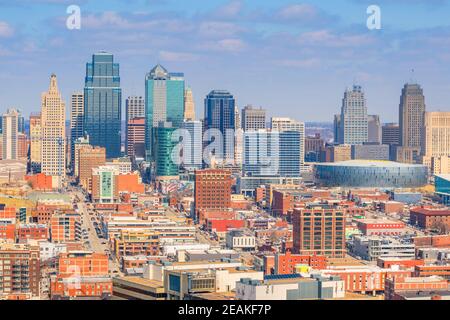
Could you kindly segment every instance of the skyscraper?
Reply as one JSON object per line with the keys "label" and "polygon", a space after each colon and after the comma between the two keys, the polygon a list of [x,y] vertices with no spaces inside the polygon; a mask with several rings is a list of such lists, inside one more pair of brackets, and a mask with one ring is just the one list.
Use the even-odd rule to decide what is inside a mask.
{"label": "skyscraper", "polygon": [[450,161],[450,112],[426,112],[425,115],[424,125],[423,148],[422,150],[423,154],[423,164],[427,164],[432,174],[450,174],[448,166],[440,165]]}
{"label": "skyscraper", "polygon": [[145,117],[135,117],[129,120],[127,126],[127,138],[126,142],[127,150],[127,155],[132,158],[139,159],[145,159]]}
{"label": "skyscraper", "polygon": [[125,127],[126,125],[125,144],[125,148],[127,155],[131,155],[128,152],[130,149],[128,142],[129,142],[129,133],[128,129],[130,124],[130,121],[136,118],[145,118],[145,99],[140,96],[129,96],[126,100],[126,111],[125,109],[126,120]]}
{"label": "skyscraper", "polygon": [[19,119],[20,113],[15,109],[10,109],[2,116],[2,153],[3,151],[2,160],[18,160],[18,133]]}
{"label": "skyscraper", "polygon": [[253,106],[249,105],[245,106],[242,110],[242,124],[241,128],[245,131],[252,130],[266,129],[266,110],[265,110],[261,108],[254,108]]}
{"label": "skyscraper", "polygon": [[380,144],[382,140],[382,132],[380,118],[378,115],[369,115],[368,118],[368,141],[369,143],[373,143]]}
{"label": "skyscraper", "polygon": [[70,116],[71,126],[71,145],[70,143],[71,151],[71,166],[74,171],[74,156],[75,158],[74,149],[74,143],[78,138],[83,137],[84,132],[83,131],[84,107],[84,96],[82,92],[74,92],[71,97],[71,112]]}
{"label": "skyscraper", "polygon": [[[223,90],[214,90],[209,93],[205,99],[205,113],[204,111],[205,119],[205,130],[210,130],[214,129],[219,131],[223,138],[223,147],[216,151],[215,157],[217,161],[231,160],[234,161],[235,148],[234,148],[236,124],[235,99],[230,92]],[[213,132],[209,131],[207,137],[208,141],[212,141]]]}
{"label": "skyscraper", "polygon": [[352,90],[346,90],[342,103],[340,120],[339,139],[338,143],[343,144],[349,144],[353,145],[368,142],[368,119],[366,102],[362,86],[354,85]]}
{"label": "skyscraper", "polygon": [[179,178],[179,168],[178,164],[174,162],[174,157],[173,153],[176,143],[172,140],[172,136],[176,128],[173,128],[170,123],[166,122],[160,122],[157,127],[154,128],[154,139],[155,143],[154,148],[154,153],[156,164],[156,170],[155,175],[157,180],[173,180]]}
{"label": "skyscraper", "polygon": [[84,93],[84,130],[89,136],[92,145],[106,148],[107,158],[116,158],[121,156],[121,100],[122,92],[120,86],[120,81],[119,64],[114,62],[114,55],[104,52],[100,52],[92,56],[92,62],[86,64],[86,73]]}
{"label": "skyscraper", "polygon": [[404,147],[415,147],[420,148],[421,146],[425,112],[425,97],[423,93],[423,89],[417,84],[406,84],[402,90],[402,94],[400,99],[399,114],[400,136],[400,145]]}
{"label": "skyscraper", "polygon": [[202,144],[203,140],[202,131],[202,121],[184,121],[182,127],[182,128],[186,130],[189,135],[190,140],[185,145],[185,149],[183,149],[183,167],[189,169],[201,169],[203,161],[203,153]]}
{"label": "skyscraper", "polygon": [[[305,124],[290,118],[286,118],[272,117],[271,124],[272,130],[280,132],[296,132],[299,134],[292,133],[290,134],[280,135],[280,152],[284,152],[291,153],[291,155],[295,154],[294,158],[300,160],[299,167],[302,173],[308,170],[304,163],[305,161]],[[288,176],[295,176],[296,172],[296,169],[289,164],[293,160],[288,160],[290,157],[285,157],[280,166],[290,168],[285,174],[288,174]],[[292,145],[296,143],[298,145]],[[297,152],[299,153],[297,158]],[[291,151],[289,149],[292,147]],[[287,161],[285,164],[284,161]]]}
{"label": "skyscraper", "polygon": [[185,105],[184,116],[184,120],[189,121],[194,121],[195,119],[195,106],[192,89],[189,86],[185,91]]}
{"label": "skyscraper", "polygon": [[41,117],[42,135],[41,142],[42,166],[41,170],[45,175],[52,176],[55,180],[54,184],[61,188],[65,173],[66,156],[65,149],[66,142],[65,137],[65,122],[66,116],[65,103],[63,100],[58,88],[56,75],[52,74],[50,82],[50,86],[48,92],[43,92],[41,99]]}
{"label": "skyscraper", "polygon": [[147,161],[155,160],[152,154],[152,146],[155,133],[153,128],[158,127],[160,122],[170,122],[175,129],[180,128],[184,118],[184,106],[185,84],[183,73],[169,73],[165,68],[158,64],[146,75],[145,86],[145,106],[146,128],[146,155]]}
{"label": "skyscraper", "polygon": [[31,114],[29,122],[30,130],[30,164],[32,173],[37,173],[41,172],[41,161],[42,163],[41,149],[42,141],[41,143],[42,134],[41,117],[41,113],[37,114]]}
{"label": "skyscraper", "polygon": [[[243,171],[245,175],[252,176],[276,176],[280,175],[280,159],[285,155],[280,153],[280,132],[267,129],[261,129],[259,130],[254,130],[244,131],[243,144]],[[296,176],[300,176],[299,167],[299,159],[297,159],[296,166],[298,172]],[[299,158],[299,153],[296,154]]]}
{"label": "skyscraper", "polygon": [[400,147],[396,147],[396,160],[400,162],[411,163],[419,163],[420,159],[423,130],[424,126],[425,107],[425,99],[422,88],[417,84],[413,84],[407,83],[402,90],[402,94],[400,99],[399,114],[400,138]]}
{"label": "skyscraper", "polygon": [[400,129],[398,124],[394,123],[389,123],[382,126],[382,144],[395,145],[399,145],[400,143]]}

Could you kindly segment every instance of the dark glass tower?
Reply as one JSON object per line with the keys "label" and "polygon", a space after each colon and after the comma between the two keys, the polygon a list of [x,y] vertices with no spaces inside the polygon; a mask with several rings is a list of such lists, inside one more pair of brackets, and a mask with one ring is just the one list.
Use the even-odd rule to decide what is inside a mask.
{"label": "dark glass tower", "polygon": [[95,146],[105,147],[107,158],[116,158],[121,156],[121,94],[119,68],[119,64],[114,63],[113,55],[105,52],[101,52],[93,55],[92,63],[87,63],[84,93],[84,127],[85,133],[89,135],[90,143]]}
{"label": "dark glass tower", "polygon": [[235,98],[230,92],[222,90],[214,90],[209,93],[205,99],[205,130],[212,129],[217,129],[222,133],[224,144],[223,153],[224,159],[229,158],[234,159],[234,135],[227,135],[227,129],[236,130]]}

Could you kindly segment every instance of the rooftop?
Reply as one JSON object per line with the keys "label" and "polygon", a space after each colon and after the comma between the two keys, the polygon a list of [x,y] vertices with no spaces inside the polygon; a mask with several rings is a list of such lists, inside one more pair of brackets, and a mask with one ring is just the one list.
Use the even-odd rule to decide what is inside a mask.
{"label": "rooftop", "polygon": [[348,166],[349,167],[373,167],[384,168],[415,167],[424,167],[423,165],[411,164],[402,163],[390,161],[376,160],[350,160],[346,161],[331,163],[319,163],[315,165],[320,166],[327,166],[344,167]]}

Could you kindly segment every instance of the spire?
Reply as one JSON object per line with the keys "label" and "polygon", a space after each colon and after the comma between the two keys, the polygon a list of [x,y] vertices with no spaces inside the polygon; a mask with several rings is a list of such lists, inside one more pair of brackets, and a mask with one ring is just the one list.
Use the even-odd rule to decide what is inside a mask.
{"label": "spire", "polygon": [[50,92],[58,92],[57,78],[55,74],[53,73],[51,76],[49,91]]}

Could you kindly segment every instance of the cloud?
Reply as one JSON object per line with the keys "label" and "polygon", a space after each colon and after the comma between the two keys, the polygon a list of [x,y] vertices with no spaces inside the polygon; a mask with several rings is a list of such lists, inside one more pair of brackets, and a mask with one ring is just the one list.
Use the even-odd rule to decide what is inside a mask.
{"label": "cloud", "polygon": [[224,39],[216,41],[211,42],[207,42],[199,46],[203,49],[211,51],[221,52],[238,53],[243,51],[247,49],[247,45],[244,40],[233,38],[228,39]]}
{"label": "cloud", "polygon": [[160,59],[163,61],[184,62],[190,62],[199,60],[200,56],[195,54],[183,52],[165,51],[160,51],[159,54]]}
{"label": "cloud", "polygon": [[7,38],[12,37],[14,34],[14,29],[7,23],[3,21],[0,21],[0,37]]}

